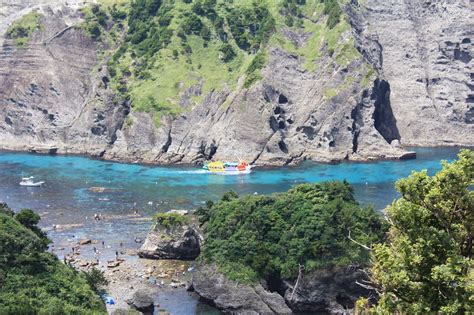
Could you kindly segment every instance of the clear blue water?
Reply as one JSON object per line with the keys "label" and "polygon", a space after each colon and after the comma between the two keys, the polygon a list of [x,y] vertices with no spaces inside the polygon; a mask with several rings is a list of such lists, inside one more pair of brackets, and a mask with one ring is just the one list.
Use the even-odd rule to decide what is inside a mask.
{"label": "clear blue water", "polygon": [[[296,167],[288,167],[268,169],[255,169],[251,174],[231,176],[206,174],[197,168],[189,167],[162,167],[131,164],[116,163],[75,156],[55,156],[0,152],[0,201],[6,201],[13,209],[30,208],[42,214],[42,227],[49,228],[54,224],[81,224],[79,226],[63,230],[49,230],[49,236],[58,244],[68,244],[78,238],[86,236],[98,240],[104,240],[111,246],[110,259],[121,241],[126,247],[139,247],[134,241],[135,237],[144,238],[150,226],[150,221],[130,217],[137,209],[144,219],[157,211],[165,211],[171,209],[194,209],[209,199],[216,200],[226,191],[233,190],[240,194],[265,194],[284,191],[296,184],[307,182],[316,182],[332,180],[346,180],[355,187],[356,197],[361,204],[372,204],[377,210],[381,210],[398,196],[393,186],[395,181],[410,174],[412,170],[427,169],[431,174],[440,169],[440,159],[453,160],[460,148],[413,148],[417,153],[417,159],[404,161],[384,161],[364,163],[319,164],[308,162]],[[47,183],[41,188],[19,186],[20,177],[32,176]],[[108,218],[99,224],[91,219],[96,212]],[[90,187],[106,187],[105,191],[101,193],[90,191]],[[190,302],[187,307],[196,307],[195,302]],[[57,253],[60,257],[62,252],[58,249]]]}

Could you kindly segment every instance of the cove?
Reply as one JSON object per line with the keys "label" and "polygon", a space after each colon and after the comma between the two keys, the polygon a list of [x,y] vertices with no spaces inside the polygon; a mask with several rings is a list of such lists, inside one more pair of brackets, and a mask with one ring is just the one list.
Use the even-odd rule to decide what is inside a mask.
{"label": "cove", "polygon": [[[105,241],[111,246],[110,252],[105,253],[105,259],[113,259],[114,250],[121,242],[128,248],[137,248],[141,245],[134,242],[135,237],[144,238],[151,224],[148,218],[156,212],[172,209],[195,209],[208,200],[216,200],[231,189],[239,194],[265,194],[284,191],[299,183],[335,180],[347,180],[354,187],[357,200],[364,205],[371,204],[379,211],[398,197],[394,187],[395,180],[408,176],[413,170],[427,169],[431,175],[441,168],[440,160],[454,160],[460,148],[447,148],[409,148],[417,152],[417,159],[400,161],[381,161],[366,163],[321,164],[306,162],[296,167],[289,167],[266,169],[256,169],[250,174],[230,176],[207,174],[197,167],[168,167],[118,163],[77,156],[56,156],[21,153],[0,152],[0,201],[6,202],[15,210],[30,208],[38,212],[42,218],[41,225],[57,245],[66,247],[64,251],[59,250],[55,252],[59,257],[70,250],[70,244],[82,236]],[[193,313],[203,306],[188,298],[185,292],[164,296],[165,301],[159,301],[172,313]],[[30,176],[47,183],[42,187],[23,187],[19,185],[20,178]],[[95,212],[112,218],[98,225],[91,219]],[[136,210],[142,215],[140,220],[127,219]],[[51,230],[53,223],[70,227],[63,230]],[[104,191],[98,192],[90,187],[104,187]]]}

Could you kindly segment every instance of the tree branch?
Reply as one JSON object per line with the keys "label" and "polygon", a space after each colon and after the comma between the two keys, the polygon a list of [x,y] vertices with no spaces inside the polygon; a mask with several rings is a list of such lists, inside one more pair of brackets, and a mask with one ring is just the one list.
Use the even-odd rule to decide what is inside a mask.
{"label": "tree branch", "polygon": [[348,239],[358,245],[369,251],[373,250],[369,247],[363,244],[358,242],[355,240],[351,238],[351,232],[349,229]]}

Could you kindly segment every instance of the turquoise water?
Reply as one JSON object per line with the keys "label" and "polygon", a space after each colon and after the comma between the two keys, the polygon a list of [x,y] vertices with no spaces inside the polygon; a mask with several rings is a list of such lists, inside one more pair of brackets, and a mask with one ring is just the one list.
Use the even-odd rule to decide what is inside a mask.
{"label": "turquoise water", "polygon": [[[216,200],[226,191],[233,190],[240,194],[265,194],[284,191],[298,183],[334,180],[346,180],[354,186],[356,197],[360,203],[373,205],[379,211],[398,197],[393,185],[395,181],[410,174],[412,170],[426,169],[431,174],[440,169],[440,159],[453,160],[460,148],[415,148],[417,159],[404,161],[382,161],[370,163],[319,164],[308,162],[299,166],[268,169],[256,169],[250,174],[227,176],[207,174],[195,167],[158,167],[134,164],[115,163],[75,156],[55,156],[0,152],[0,201],[6,201],[13,209],[30,208],[40,213],[42,217],[41,226],[49,230],[49,236],[55,241],[56,253],[61,257],[78,238],[85,237],[105,241],[109,250],[104,252],[105,259],[112,259],[121,242],[127,247],[139,247],[134,238],[144,238],[150,226],[150,222],[143,219],[158,211],[173,209],[194,209],[210,199]],[[199,311],[199,306],[190,297],[185,302],[171,298],[160,301],[168,306],[169,310],[179,313],[183,309]],[[20,178],[30,176],[47,183],[42,187],[19,187]],[[53,224],[65,225],[80,224],[66,229],[51,230]],[[97,212],[107,218],[99,223],[90,218]],[[91,191],[90,187],[104,187],[105,191],[100,193]],[[136,209],[142,217],[132,217]]]}
{"label": "turquoise water", "polygon": [[[7,201],[15,208],[30,207],[39,210],[55,210],[64,209],[71,216],[82,216],[99,212],[118,214],[130,214],[130,209],[135,208],[148,214],[158,210],[166,210],[172,208],[195,208],[209,199],[216,199],[228,190],[233,190],[241,194],[255,193],[266,194],[285,190],[298,183],[332,180],[346,180],[355,186],[357,199],[362,203],[372,203],[379,210],[397,196],[392,186],[395,180],[409,175],[412,170],[428,169],[432,173],[440,168],[440,159],[453,159],[460,149],[454,148],[417,148],[418,156],[417,160],[364,163],[318,164],[308,162],[298,167],[289,167],[270,169],[254,169],[253,173],[245,175],[228,176],[205,174],[200,169],[189,167],[157,167],[132,164],[115,163],[74,156],[53,156],[16,153],[0,153],[0,199]],[[21,187],[17,184],[22,176],[34,176],[38,180],[46,181],[46,186],[39,188],[31,188]],[[104,193],[91,192],[88,188],[98,186],[108,188]]]}

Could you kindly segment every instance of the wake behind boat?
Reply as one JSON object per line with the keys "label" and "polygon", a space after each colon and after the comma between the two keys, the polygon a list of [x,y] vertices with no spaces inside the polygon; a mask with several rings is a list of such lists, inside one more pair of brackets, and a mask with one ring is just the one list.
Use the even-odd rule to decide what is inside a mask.
{"label": "wake behind boat", "polygon": [[33,181],[34,177],[32,175],[31,177],[26,177],[21,179],[23,180],[19,183],[21,186],[38,187],[44,184],[46,182],[42,181],[36,182]]}
{"label": "wake behind boat", "polygon": [[227,175],[250,174],[253,166],[249,165],[246,161],[234,162],[230,162],[214,161],[216,162],[211,162],[204,165],[203,168],[205,170],[209,173]]}

